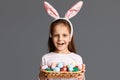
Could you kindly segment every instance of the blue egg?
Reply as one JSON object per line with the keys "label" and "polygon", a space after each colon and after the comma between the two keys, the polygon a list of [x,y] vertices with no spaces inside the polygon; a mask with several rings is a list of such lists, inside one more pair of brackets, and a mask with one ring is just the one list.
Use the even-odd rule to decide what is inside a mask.
{"label": "blue egg", "polygon": [[60,63],[59,62],[57,66],[60,68],[61,68],[65,65],[61,62]]}
{"label": "blue egg", "polygon": [[73,67],[69,67],[68,70],[70,72],[74,71],[73,70]]}
{"label": "blue egg", "polygon": [[60,68],[58,67],[56,67],[52,70],[55,71],[59,72],[60,70]]}
{"label": "blue egg", "polygon": [[70,64],[66,66],[69,68],[73,68],[74,67]]}

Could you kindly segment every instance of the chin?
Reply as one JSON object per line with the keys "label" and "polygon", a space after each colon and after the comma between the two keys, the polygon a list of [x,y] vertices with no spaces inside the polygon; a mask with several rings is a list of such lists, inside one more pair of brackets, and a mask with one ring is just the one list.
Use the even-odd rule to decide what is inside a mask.
{"label": "chin", "polygon": [[64,51],[64,49],[56,49],[59,51]]}
{"label": "chin", "polygon": [[66,49],[64,48],[57,48],[58,51],[64,51]]}

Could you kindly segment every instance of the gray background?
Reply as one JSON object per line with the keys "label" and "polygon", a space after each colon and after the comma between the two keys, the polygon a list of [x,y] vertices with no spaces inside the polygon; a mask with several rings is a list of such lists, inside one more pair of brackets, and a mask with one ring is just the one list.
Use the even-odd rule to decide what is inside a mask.
{"label": "gray background", "polygon": [[[47,43],[48,37],[49,25],[53,19],[48,15],[44,9],[43,4],[43,0],[0,0],[0,80],[37,80],[37,76],[39,72],[39,67],[41,59],[41,56],[47,52]],[[118,61],[120,60],[119,58],[120,54],[120,35],[119,37],[120,31],[120,0],[84,0],[84,4],[80,12],[74,18],[70,19],[74,26],[74,36],[76,45],[78,52],[83,58],[84,63],[85,63],[87,68],[86,73],[86,80],[119,80],[120,65]],[[47,0],[48,2],[54,6],[62,17],[63,17],[66,11],[74,4],[80,0]]]}

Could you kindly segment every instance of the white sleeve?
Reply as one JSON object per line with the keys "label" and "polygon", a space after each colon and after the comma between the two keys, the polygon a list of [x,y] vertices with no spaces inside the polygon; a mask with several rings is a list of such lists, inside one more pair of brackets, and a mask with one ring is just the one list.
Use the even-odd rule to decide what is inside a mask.
{"label": "white sleeve", "polygon": [[79,65],[83,64],[83,61],[81,56],[79,55],[78,54],[75,58],[77,64],[81,64]]}
{"label": "white sleeve", "polygon": [[47,64],[47,61],[44,55],[42,58],[42,63],[40,64],[45,65]]}

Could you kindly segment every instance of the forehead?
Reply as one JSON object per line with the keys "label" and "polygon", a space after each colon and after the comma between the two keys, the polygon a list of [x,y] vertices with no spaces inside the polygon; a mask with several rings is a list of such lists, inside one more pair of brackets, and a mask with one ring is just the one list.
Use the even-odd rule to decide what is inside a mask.
{"label": "forehead", "polygon": [[69,26],[62,23],[57,25],[56,25],[53,30],[55,32],[61,32],[59,31],[63,32],[61,31],[66,32],[71,32],[69,30]]}

